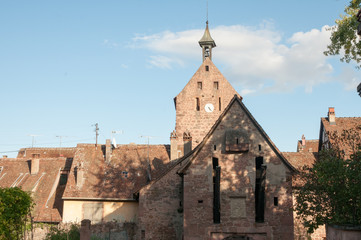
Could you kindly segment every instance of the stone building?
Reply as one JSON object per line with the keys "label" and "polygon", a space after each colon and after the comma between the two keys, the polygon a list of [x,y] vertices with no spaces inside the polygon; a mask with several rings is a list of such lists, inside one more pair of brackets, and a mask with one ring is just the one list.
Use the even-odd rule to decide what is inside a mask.
{"label": "stone building", "polygon": [[140,189],[137,193],[139,200],[138,230],[137,237],[143,239],[293,239],[292,184],[292,174],[295,169],[284,157],[244,105],[242,99],[211,61],[212,49],[216,45],[209,32],[208,23],[204,35],[199,43],[202,48],[203,63],[182,91],[175,97],[176,111],[176,128],[171,135],[171,159],[176,159],[174,164],[159,178]]}

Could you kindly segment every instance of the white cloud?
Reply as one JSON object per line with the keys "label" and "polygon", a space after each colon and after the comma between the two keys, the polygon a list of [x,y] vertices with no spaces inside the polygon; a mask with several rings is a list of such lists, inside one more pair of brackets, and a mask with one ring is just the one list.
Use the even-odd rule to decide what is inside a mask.
{"label": "white cloud", "polygon": [[[249,94],[259,90],[276,92],[289,91],[297,87],[304,87],[306,92],[312,92],[313,86],[336,79],[332,76],[334,69],[323,52],[330,40],[329,26],[325,26],[321,29],[313,29],[307,32],[296,32],[288,39],[283,39],[283,34],[275,30],[271,24],[264,24],[259,27],[248,27],[240,25],[228,26],[219,26],[211,29],[211,34],[217,45],[212,58],[226,68],[222,72],[228,76],[229,80],[240,85],[244,94]],[[147,36],[133,38],[133,46],[149,49],[158,55],[150,56],[149,62],[152,66],[169,69],[175,64],[182,65],[190,59],[197,59],[200,54],[200,49],[196,44],[203,34],[204,30],[200,29],[173,33],[169,31]],[[348,78],[346,89],[352,88],[357,81],[357,77],[351,77],[341,74],[341,79]]]}

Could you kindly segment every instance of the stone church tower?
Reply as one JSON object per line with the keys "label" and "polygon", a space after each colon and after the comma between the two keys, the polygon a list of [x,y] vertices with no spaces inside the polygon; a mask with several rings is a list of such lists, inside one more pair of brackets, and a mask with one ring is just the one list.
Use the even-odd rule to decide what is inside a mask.
{"label": "stone church tower", "polygon": [[170,140],[171,142],[171,160],[181,157],[189,152],[199,144],[218,118],[228,104],[235,95],[240,96],[212,62],[212,50],[216,45],[210,34],[207,20],[205,32],[203,36],[199,42],[199,44],[202,49],[202,57],[203,63],[180,93],[174,99],[176,114],[176,124],[175,129],[171,134]]}

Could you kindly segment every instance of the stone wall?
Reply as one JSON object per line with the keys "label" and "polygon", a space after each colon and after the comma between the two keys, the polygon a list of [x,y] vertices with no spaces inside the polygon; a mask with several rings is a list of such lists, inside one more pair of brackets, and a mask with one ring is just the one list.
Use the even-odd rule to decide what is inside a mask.
{"label": "stone wall", "polygon": [[[235,94],[239,95],[213,63],[207,58],[200,67],[184,88],[178,95],[176,98],[176,128],[175,128],[178,139],[179,150],[181,151],[181,156],[183,156],[183,133],[189,131],[192,137],[192,148],[196,147],[199,144],[223,111],[227,106]],[[210,103],[213,104],[214,108],[212,112],[206,112],[205,105]],[[199,98],[199,110],[196,109],[196,99]],[[217,88],[213,85],[217,82]],[[206,66],[208,66],[208,71],[206,71]],[[201,89],[197,84],[201,84]]]}
{"label": "stone wall", "polygon": [[137,236],[137,239],[141,239],[166,240],[171,239],[173,240],[182,239],[182,224],[183,210],[181,204],[182,194],[181,190],[182,184],[182,178],[175,172],[179,168],[177,166],[157,181],[153,182],[141,190],[139,194],[139,204]]}

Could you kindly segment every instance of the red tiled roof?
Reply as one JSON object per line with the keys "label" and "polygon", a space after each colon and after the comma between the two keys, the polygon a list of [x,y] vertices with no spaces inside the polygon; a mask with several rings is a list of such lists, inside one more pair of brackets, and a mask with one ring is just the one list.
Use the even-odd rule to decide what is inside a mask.
{"label": "red tiled roof", "polygon": [[33,154],[40,154],[40,157],[45,158],[64,157],[69,158],[73,158],[76,150],[77,149],[73,147],[71,148],[23,148],[19,150],[17,158],[22,158],[24,157],[31,158]]}
{"label": "red tiled roof", "polygon": [[297,152],[318,152],[319,145],[319,141],[318,139],[316,140],[305,140],[305,144],[303,147],[302,142],[302,140],[299,140],[297,144]]}
{"label": "red tiled roof", "polygon": [[296,169],[300,169],[305,165],[310,167],[316,161],[317,157],[317,153],[311,152],[282,152],[283,155]]}
{"label": "red tiled roof", "polygon": [[[334,119],[336,123],[335,125],[330,125],[328,119],[329,118],[321,118],[321,125],[322,123],[321,129],[323,128],[325,132],[329,135],[335,132],[338,136],[342,136],[341,135],[344,130],[352,130],[359,134],[360,137],[361,135],[361,117],[338,117]],[[330,140],[331,145],[336,144],[348,155],[352,153],[352,151],[348,143],[346,146],[344,142],[336,142],[333,138],[328,139]]]}
{"label": "red tiled roof", "polygon": [[[118,145],[118,147],[112,149],[111,160],[108,162],[105,161],[105,145],[100,145],[96,148],[94,144],[78,144],[71,171],[63,198],[68,199],[78,198],[79,199],[108,199],[133,200],[133,194],[135,190],[140,188],[148,183],[148,148],[149,150],[149,157],[151,168],[151,177],[155,179],[171,165],[169,154],[169,145],[148,145],[137,145],[133,144],[127,145]],[[81,187],[76,187],[76,178],[74,173],[77,166],[82,166],[84,173],[84,181]]]}
{"label": "red tiled roof", "polygon": [[31,192],[35,203],[36,203],[33,213],[34,221],[39,222],[61,222],[62,207],[61,196],[65,186],[58,186],[58,180],[60,175],[60,171],[66,167],[71,165],[71,159],[67,159],[63,157],[59,158],[39,158],[39,172],[34,175],[30,175],[31,166],[31,162],[30,158],[16,158],[12,159],[8,158],[4,158],[0,159],[0,165],[2,168],[0,175],[0,187],[14,187],[16,186],[21,188],[25,191]]}

